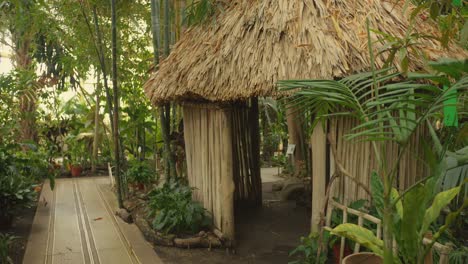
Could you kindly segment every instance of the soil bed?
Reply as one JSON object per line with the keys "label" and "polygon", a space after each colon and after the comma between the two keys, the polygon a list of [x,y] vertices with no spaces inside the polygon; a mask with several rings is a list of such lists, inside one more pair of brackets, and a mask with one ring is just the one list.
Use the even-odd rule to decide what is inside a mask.
{"label": "soil bed", "polygon": [[[269,202],[265,200],[262,208],[246,210],[237,210],[236,214],[237,246],[234,251],[225,249],[197,249],[183,250],[175,248],[156,246],[155,250],[164,263],[203,263],[236,264],[245,263],[277,264],[289,263],[288,255],[299,243],[300,236],[306,236],[310,231],[310,209],[303,206],[298,206],[295,201],[287,201],[281,202],[275,201]],[[271,184],[263,184],[264,198],[271,197]]]}
{"label": "soil bed", "polygon": [[9,228],[5,230],[0,230],[0,232],[9,234],[17,237],[14,242],[9,254],[14,264],[22,264],[24,255],[28,239],[31,229],[33,221],[37,206],[37,202],[33,207],[29,208],[23,209],[13,221],[13,225]]}

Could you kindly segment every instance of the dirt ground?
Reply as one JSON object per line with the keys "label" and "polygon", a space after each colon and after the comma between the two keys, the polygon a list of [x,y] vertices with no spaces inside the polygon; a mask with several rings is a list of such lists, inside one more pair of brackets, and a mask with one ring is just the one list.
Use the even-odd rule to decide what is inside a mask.
{"label": "dirt ground", "polygon": [[33,206],[35,207],[25,209],[20,212],[18,217],[14,220],[12,227],[6,230],[1,230],[0,232],[10,234],[17,237],[9,254],[12,259],[13,263],[17,264],[21,264],[23,260],[24,254],[26,247],[27,241],[31,228],[34,217],[36,210],[37,206]]}
{"label": "dirt ground", "polygon": [[288,259],[288,255],[299,243],[300,236],[306,236],[310,230],[310,209],[305,207],[296,205],[296,201],[280,202],[267,200],[274,197],[271,193],[271,183],[263,183],[264,199],[263,208],[253,210],[245,209],[236,211],[236,218],[237,246],[234,253],[223,250],[191,249],[190,250],[161,247],[154,248],[156,252],[165,263],[191,263],[236,264],[244,263],[275,264],[282,264],[287,263],[293,259]]}

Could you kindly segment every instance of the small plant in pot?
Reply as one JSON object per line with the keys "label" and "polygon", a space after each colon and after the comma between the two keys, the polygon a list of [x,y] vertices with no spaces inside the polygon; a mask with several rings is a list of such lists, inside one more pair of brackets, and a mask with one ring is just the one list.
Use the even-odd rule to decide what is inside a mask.
{"label": "small plant in pot", "polygon": [[82,175],[84,165],[86,164],[87,158],[89,155],[87,152],[86,147],[83,141],[79,140],[78,136],[70,135],[67,139],[68,152],[69,162],[68,164],[72,177],[78,177]]}
{"label": "small plant in pot", "polygon": [[126,175],[128,182],[132,184],[134,189],[137,189],[141,191],[145,190],[145,186],[151,183],[155,178],[155,172],[151,168],[147,162],[134,159],[129,161],[129,166]]}

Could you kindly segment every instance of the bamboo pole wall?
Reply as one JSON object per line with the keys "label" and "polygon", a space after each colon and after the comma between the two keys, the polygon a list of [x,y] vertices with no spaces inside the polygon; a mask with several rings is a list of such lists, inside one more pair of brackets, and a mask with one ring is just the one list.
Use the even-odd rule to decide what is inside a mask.
{"label": "bamboo pole wall", "polygon": [[183,109],[184,121],[184,134],[186,149],[188,181],[191,187],[194,187],[193,198],[203,204],[204,208],[212,214],[214,225],[223,232],[226,237],[234,240],[234,193],[235,187],[233,179],[233,157],[232,134],[231,126],[232,120],[232,115],[228,110],[197,106],[185,105]]}
{"label": "bamboo pole wall", "polygon": [[259,132],[258,113],[258,106],[257,99],[253,99],[250,106],[246,103],[236,103],[232,110],[233,117],[232,121],[233,129],[234,165],[234,181],[236,185],[235,200],[239,203],[246,203],[250,205],[261,205],[262,197],[260,170]]}
{"label": "bamboo pole wall", "polygon": [[236,103],[224,108],[211,104],[185,104],[183,108],[184,122],[184,134],[186,150],[188,180],[191,187],[195,188],[193,194],[194,200],[201,202],[207,211],[212,213],[214,225],[224,233],[229,239],[234,239],[234,203],[246,203],[260,206],[262,200],[261,191],[260,166],[259,160],[258,104],[256,99],[252,99],[249,103]]}
{"label": "bamboo pole wall", "polygon": [[[358,125],[358,121],[348,118],[340,117],[329,120],[328,135],[327,140],[331,141],[331,147],[336,146],[336,154],[335,161],[340,163],[346,171],[357,181],[366,186],[370,186],[370,177],[372,172],[377,170],[378,166],[371,143],[367,142],[350,141],[345,139],[345,135],[350,133],[352,128]],[[398,170],[398,178],[395,184],[399,190],[404,190],[426,175],[428,171],[423,161],[417,159],[417,157],[421,157],[424,151],[421,143],[427,135],[427,131],[420,127],[412,137],[409,144],[406,152],[402,158]],[[369,199],[367,192],[354,181],[348,177],[340,177],[334,184],[330,194],[338,199],[346,205],[353,201],[360,199]],[[387,161],[387,168],[392,168],[398,156],[399,146],[395,143],[386,143]],[[324,204],[324,197],[313,194],[313,200],[312,204],[316,204],[311,211],[321,211],[320,205]],[[315,175],[314,173],[312,183],[315,180],[321,183],[323,178],[329,178],[333,175]],[[312,156],[312,166],[323,163],[323,159]],[[322,137],[320,133],[312,133],[311,142],[315,141]],[[319,220],[312,218],[312,228],[318,227]],[[314,152],[314,146],[312,143],[312,152]],[[329,158],[326,162],[331,162]]]}

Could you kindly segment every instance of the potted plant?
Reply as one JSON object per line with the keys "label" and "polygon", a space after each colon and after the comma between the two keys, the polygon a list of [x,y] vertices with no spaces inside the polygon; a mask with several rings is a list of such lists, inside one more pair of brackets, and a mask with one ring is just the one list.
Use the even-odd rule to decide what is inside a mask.
{"label": "potted plant", "polygon": [[140,190],[141,191],[145,190],[145,185],[146,185],[152,182],[152,181],[155,177],[155,173],[151,168],[147,162],[138,160],[134,159],[136,160],[130,160],[128,169],[126,173],[126,175],[128,182],[132,184],[134,189]]}
{"label": "potted plant", "polygon": [[351,254],[343,259],[342,263],[345,264],[382,264],[383,262],[383,258],[373,253],[367,252],[360,252],[355,254]]}
{"label": "potted plant", "polygon": [[71,173],[72,177],[78,177],[82,175],[84,165],[86,165],[88,158],[89,154],[87,153],[86,148],[85,142],[81,139],[79,135],[78,136],[72,135],[67,136],[67,155],[69,158],[68,166]]}

